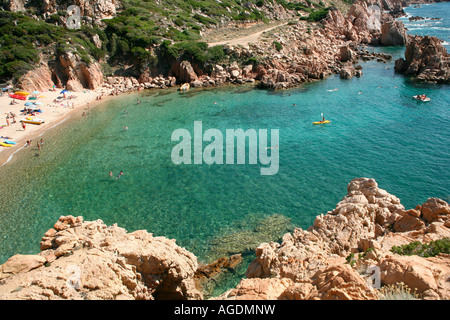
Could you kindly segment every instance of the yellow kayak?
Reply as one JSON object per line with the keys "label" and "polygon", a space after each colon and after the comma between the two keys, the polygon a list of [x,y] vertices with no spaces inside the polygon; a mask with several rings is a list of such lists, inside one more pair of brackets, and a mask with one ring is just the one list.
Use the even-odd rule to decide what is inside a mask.
{"label": "yellow kayak", "polygon": [[1,141],[0,145],[4,147],[13,147],[14,145],[13,144],[9,144],[2,142]]}
{"label": "yellow kayak", "polygon": [[331,123],[330,122],[330,120],[324,120],[326,121],[321,121],[313,122],[314,125],[321,124]]}

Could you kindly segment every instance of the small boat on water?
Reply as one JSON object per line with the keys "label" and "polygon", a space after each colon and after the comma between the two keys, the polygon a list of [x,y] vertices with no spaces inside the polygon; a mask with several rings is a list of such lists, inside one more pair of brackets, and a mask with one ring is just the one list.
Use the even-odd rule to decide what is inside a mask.
{"label": "small boat on water", "polygon": [[190,89],[190,84],[188,83],[184,83],[184,84],[180,86],[180,91],[186,91]]}
{"label": "small boat on water", "polygon": [[40,125],[44,123],[45,121],[42,119],[37,118],[33,117],[27,117],[27,118],[20,120],[20,121],[24,123]]}
{"label": "small boat on water", "polygon": [[416,95],[412,97],[418,101],[421,101],[426,102],[431,101],[431,98],[428,97],[424,95]]}

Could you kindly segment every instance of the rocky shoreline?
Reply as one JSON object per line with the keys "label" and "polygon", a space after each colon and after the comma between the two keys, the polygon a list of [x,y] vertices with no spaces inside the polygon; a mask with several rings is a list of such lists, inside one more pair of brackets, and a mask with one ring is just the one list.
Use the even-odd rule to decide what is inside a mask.
{"label": "rocky shoreline", "polygon": [[400,58],[395,61],[395,70],[399,73],[406,75],[412,75],[421,80],[434,83],[450,83],[450,55],[443,45],[441,40],[435,37],[425,36],[411,36],[406,47],[405,58]]}
{"label": "rocky shoreline", "polygon": [[[263,243],[255,250],[256,258],[248,267],[245,278],[236,287],[213,299],[224,300],[261,300],[374,300],[383,298],[383,288],[399,284],[410,291],[412,298],[450,300],[450,255],[448,251],[450,235],[450,205],[443,200],[432,198],[413,209],[406,210],[398,198],[379,188],[375,180],[366,178],[358,178],[349,182],[347,195],[339,202],[334,210],[318,216],[311,227],[306,230],[299,228],[283,236],[281,243]],[[120,299],[140,300],[177,299],[200,300],[204,298],[201,280],[219,273],[221,269],[234,268],[240,261],[239,255],[220,259],[210,266],[199,265],[195,255],[176,244],[175,240],[154,236],[144,229],[130,233],[116,225],[107,226],[101,221],[84,221],[82,217],[62,216],[45,234],[41,241],[41,252],[35,255],[15,255],[0,267],[0,299],[51,299],[109,300]],[[413,243],[432,243],[438,240],[447,241],[442,250],[431,257],[399,254],[394,248]],[[380,289],[372,284],[372,280],[379,281]]]}
{"label": "rocky shoreline", "polygon": [[[382,55],[368,52],[368,45],[383,46],[412,45],[428,52],[429,43],[419,42],[408,36],[402,23],[393,19],[404,14],[402,7],[409,4],[395,0],[391,1],[359,1],[352,4],[346,15],[337,9],[330,9],[326,18],[320,23],[311,23],[300,20],[290,22],[273,30],[260,41],[246,45],[224,45],[225,56],[229,57],[228,62],[213,65],[208,67],[186,60],[180,59],[168,66],[166,73],[155,74],[155,70],[144,70],[139,77],[113,76],[105,76],[99,63],[93,62],[87,65],[77,53],[67,52],[59,55],[56,60],[24,75],[19,81],[19,85],[22,89],[30,91],[47,89],[55,85],[73,91],[79,91],[85,88],[93,90],[103,86],[109,89],[113,88],[118,92],[127,92],[137,90],[171,87],[187,83],[192,87],[205,87],[220,86],[226,83],[242,84],[256,82],[261,88],[280,89],[298,86],[303,83],[323,79],[332,74],[339,74],[345,79],[362,75],[361,67],[357,65],[358,60],[376,59],[382,62],[392,58],[388,55]],[[448,81],[448,54],[439,48],[432,52],[444,62],[419,68],[433,72],[411,72],[412,68],[403,65],[397,70],[409,75],[418,75],[418,80],[433,81],[440,80]],[[376,5],[382,10],[377,17],[370,5]],[[439,46],[434,41],[433,46]]]}

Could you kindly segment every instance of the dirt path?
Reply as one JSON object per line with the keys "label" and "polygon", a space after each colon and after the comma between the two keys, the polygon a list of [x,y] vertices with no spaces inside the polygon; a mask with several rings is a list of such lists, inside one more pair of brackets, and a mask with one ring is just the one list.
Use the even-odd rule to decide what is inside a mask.
{"label": "dirt path", "polygon": [[[288,23],[281,23],[274,26],[271,26],[265,29],[246,35],[236,38],[231,37],[231,39],[215,42],[208,43],[209,48],[210,47],[220,45],[228,44],[233,45],[248,45],[249,43],[258,41],[261,35],[264,33],[276,28],[286,25]],[[227,35],[228,38],[230,38],[230,35]]]}

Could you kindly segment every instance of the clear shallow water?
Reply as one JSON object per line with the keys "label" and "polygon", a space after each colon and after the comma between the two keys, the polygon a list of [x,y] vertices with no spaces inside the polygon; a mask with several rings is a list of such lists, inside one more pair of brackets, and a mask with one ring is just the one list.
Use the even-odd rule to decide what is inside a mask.
{"label": "clear shallow water", "polygon": [[[140,229],[176,239],[178,244],[195,253],[203,263],[226,253],[247,252],[252,241],[268,241],[282,235],[293,226],[308,228],[317,215],[333,209],[346,193],[346,187],[351,179],[359,177],[375,177],[380,187],[399,197],[406,208],[411,208],[431,197],[449,198],[450,194],[450,134],[450,91],[447,86],[418,84],[393,72],[393,61],[403,55],[403,48],[378,48],[395,56],[391,62],[385,64],[372,61],[362,63],[364,77],[343,81],[337,76],[299,88],[280,92],[256,90],[251,87],[230,87],[181,93],[175,90],[155,91],[124,96],[88,111],[87,117],[63,124],[45,135],[45,146],[39,157],[33,156],[38,150],[26,150],[12,162],[0,169],[0,239],[0,264],[15,253],[30,254],[38,252],[40,239],[61,215],[81,215],[87,220],[101,219],[108,225],[115,223],[131,232]],[[278,175],[260,176],[260,165],[173,165],[170,152],[177,142],[171,142],[171,134],[177,128],[187,128],[192,134],[194,121],[203,121],[203,129],[216,128],[225,133],[225,129],[280,129],[280,165]],[[423,103],[413,100],[411,96],[422,92],[433,98],[431,102]],[[319,120],[321,112],[332,123],[314,127],[311,122]],[[125,174],[119,179],[108,177],[110,169],[116,176],[122,169]]]}

